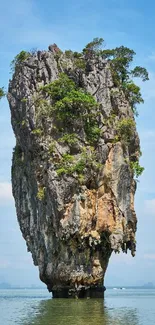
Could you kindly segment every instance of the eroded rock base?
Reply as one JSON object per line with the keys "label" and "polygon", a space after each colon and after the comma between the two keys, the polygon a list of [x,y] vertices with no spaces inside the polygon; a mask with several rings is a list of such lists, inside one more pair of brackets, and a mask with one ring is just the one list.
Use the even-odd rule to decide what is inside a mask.
{"label": "eroded rock base", "polygon": [[56,290],[52,290],[53,298],[103,298],[104,296],[104,291],[107,289],[103,286],[96,286],[86,287],[80,286],[82,287],[78,287],[78,289],[67,287],[61,288]]}

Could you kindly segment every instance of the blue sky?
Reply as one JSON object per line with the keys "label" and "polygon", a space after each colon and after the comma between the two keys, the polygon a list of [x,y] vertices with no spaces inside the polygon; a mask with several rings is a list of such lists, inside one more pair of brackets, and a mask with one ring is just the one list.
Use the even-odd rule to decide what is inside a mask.
{"label": "blue sky", "polygon": [[[135,206],[138,218],[137,247],[137,254],[135,258],[125,254],[113,255],[110,261],[105,280],[106,285],[138,285],[150,281],[155,282],[155,247],[154,243],[155,231],[155,175],[154,171],[155,161],[155,50],[154,34],[155,24],[154,18],[155,4],[153,0],[147,2],[143,0],[81,0],[77,1],[73,0],[46,1],[36,0],[6,0],[1,3],[0,18],[0,85],[7,89],[8,81],[11,77],[9,65],[14,56],[22,50],[29,50],[33,48],[47,49],[48,45],[55,42],[62,50],[67,49],[80,50],[91,40],[95,37],[104,37],[107,47],[124,45],[134,49],[137,55],[134,63],[148,68],[151,80],[145,84],[139,81],[146,104],[139,106],[139,116],[137,120],[137,125],[140,136],[143,155],[141,165],[145,166],[145,171],[138,184]],[[10,123],[10,115],[7,100],[1,100],[0,105],[0,281],[7,281],[13,284],[28,285],[39,284],[37,268],[32,265],[31,256],[26,250],[26,246],[18,227],[14,205],[11,193],[10,174],[12,150],[15,142]]]}

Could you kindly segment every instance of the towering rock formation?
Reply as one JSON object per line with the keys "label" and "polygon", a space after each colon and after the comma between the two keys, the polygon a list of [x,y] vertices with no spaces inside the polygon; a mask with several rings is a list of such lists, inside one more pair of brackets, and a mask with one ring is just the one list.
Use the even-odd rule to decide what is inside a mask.
{"label": "towering rock formation", "polygon": [[[52,292],[54,297],[102,297],[104,292],[103,282],[109,259],[112,252],[125,252],[129,249],[134,256],[135,250],[136,217],[134,209],[134,197],[136,185],[131,164],[139,157],[139,139],[137,134],[132,110],[122,90],[114,84],[110,69],[109,62],[100,57],[91,56],[85,58],[69,53],[62,53],[55,44],[49,47],[49,51],[39,51],[28,56],[17,65],[12,80],[9,85],[8,99],[10,104],[12,125],[17,141],[13,154],[12,175],[13,192],[19,224],[28,249],[32,254],[34,264],[38,266],[40,278]],[[75,100],[70,96],[69,104],[62,95],[57,99],[57,91],[66,91],[65,87],[69,87],[67,94],[73,91],[72,95],[79,96],[74,92],[79,91],[81,97],[84,93],[88,98]],[[61,80],[59,84],[52,83],[56,80]]]}

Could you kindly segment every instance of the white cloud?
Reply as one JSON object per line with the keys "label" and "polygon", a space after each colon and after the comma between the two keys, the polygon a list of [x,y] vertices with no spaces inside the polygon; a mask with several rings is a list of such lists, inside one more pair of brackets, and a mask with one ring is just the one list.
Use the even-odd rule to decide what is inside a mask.
{"label": "white cloud", "polygon": [[1,182],[0,185],[0,205],[6,204],[7,203],[13,201],[12,190],[11,183],[3,182]]}

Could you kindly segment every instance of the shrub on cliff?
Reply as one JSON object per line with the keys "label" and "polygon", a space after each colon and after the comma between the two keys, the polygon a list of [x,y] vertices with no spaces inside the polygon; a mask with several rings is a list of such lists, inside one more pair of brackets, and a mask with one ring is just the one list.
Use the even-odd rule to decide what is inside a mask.
{"label": "shrub on cliff", "polygon": [[[81,131],[83,134],[83,141],[85,144],[85,148],[78,147],[78,157],[75,159],[74,155],[66,153],[58,157],[56,155],[56,169],[58,176],[65,175],[74,175],[79,182],[83,182],[87,169],[97,171],[101,167],[96,158],[95,147],[99,139],[101,132],[99,125],[99,106],[94,97],[89,93],[83,89],[78,87],[73,80],[71,80],[65,73],[61,73],[58,80],[51,83],[40,88],[40,95],[47,98],[50,103],[50,110],[47,111],[47,115],[50,114],[54,119],[54,123],[56,123],[56,128],[58,132],[57,141],[59,144],[65,143],[72,148],[76,145]],[[52,147],[52,152],[50,149],[51,159],[55,160],[55,150],[57,149]]]}
{"label": "shrub on cliff", "polygon": [[30,56],[30,53],[23,50],[18,54],[17,54],[13,60],[12,61],[10,65],[11,67],[11,71],[14,72],[16,67],[18,66]]}
{"label": "shrub on cliff", "polygon": [[59,79],[55,80],[55,81],[40,88],[40,90],[47,94],[51,97],[54,102],[56,102],[63,99],[68,93],[75,89],[75,83],[65,74],[60,72]]}
{"label": "shrub on cliff", "polygon": [[122,46],[111,49],[106,49],[102,50],[104,40],[101,38],[94,38],[92,42],[88,43],[84,49],[83,48],[83,52],[87,59],[93,57],[101,56],[109,61],[113,78],[114,83],[116,87],[122,88],[127,99],[128,99],[134,113],[137,115],[136,104],[143,103],[143,99],[139,87],[133,82],[132,78],[138,78],[136,77],[142,78],[142,82],[143,81],[149,80],[148,72],[144,67],[138,66],[131,70],[131,64],[133,60],[136,53],[131,49],[127,47]]}
{"label": "shrub on cliff", "polygon": [[[136,53],[131,49],[127,47],[123,46],[117,47],[113,49],[102,49],[104,42],[104,38],[95,38],[86,45],[82,52],[83,53],[73,52],[70,50],[65,51],[66,58],[72,59],[75,69],[79,69],[84,71],[86,67],[86,61],[89,59],[100,56],[105,59],[109,61],[113,78],[114,83],[116,87],[122,88],[126,97],[129,101],[134,113],[137,114],[136,105],[144,102],[139,87],[133,82],[132,78],[140,77],[144,81],[149,80],[148,73],[145,67],[137,66],[131,70],[131,64]],[[11,69],[14,73],[15,68],[28,58],[32,53],[23,50],[18,54],[16,55],[14,59],[11,63]],[[55,87],[59,86],[59,80],[58,83],[54,85]],[[62,53],[59,49],[60,54]],[[63,79],[63,84],[65,81]]]}
{"label": "shrub on cliff", "polygon": [[140,89],[140,87],[136,86],[134,82],[130,81],[128,82],[123,82],[122,84],[122,88],[126,97],[128,100],[130,104],[135,115],[138,115],[137,108],[136,109],[136,104],[144,103],[144,101],[141,94]]}
{"label": "shrub on cliff", "polygon": [[90,56],[94,54],[98,54],[96,53],[100,54],[101,49],[104,41],[103,38],[94,38],[91,42],[87,44],[83,50],[83,53],[86,55],[90,55]]}
{"label": "shrub on cliff", "polygon": [[130,162],[130,168],[131,168],[133,172],[135,177],[137,178],[142,175],[143,171],[144,171],[144,167],[140,166],[139,161],[134,161],[136,162]]}
{"label": "shrub on cliff", "polygon": [[134,136],[135,124],[134,120],[130,118],[124,118],[120,120],[117,124],[117,125],[116,129],[118,134],[118,138],[119,140],[123,140],[124,142],[124,143],[128,144],[130,143],[133,136]]}
{"label": "shrub on cliff", "polygon": [[[100,108],[94,97],[83,88],[81,88],[74,82],[76,73],[80,78],[86,71],[87,66],[91,61],[94,65],[99,63],[101,57],[109,61],[114,84],[113,91],[123,91],[134,113],[137,114],[136,105],[144,102],[139,87],[133,82],[132,78],[140,77],[144,81],[148,80],[148,73],[146,69],[140,66],[131,69],[131,65],[135,56],[135,52],[127,47],[122,46],[111,49],[102,49],[104,42],[103,38],[95,38],[88,43],[81,53],[70,51],[72,50],[65,51],[63,58],[65,63],[68,59],[72,61],[70,77],[64,73],[60,73],[58,79],[40,88],[40,93],[36,105],[36,123],[40,119],[39,126],[31,134],[40,135],[44,133],[43,126],[46,116],[52,116],[54,123],[56,122],[55,129],[58,131],[59,143],[64,143],[70,146],[78,142],[78,136],[82,131],[84,145],[95,147],[102,134],[102,128]],[[110,126],[116,128],[114,143],[121,140],[125,145],[129,145],[133,137],[135,126],[135,122],[130,118],[124,118],[116,124],[116,116],[110,116],[108,122]],[[13,70],[24,62],[33,53],[21,51],[12,62]],[[68,74],[67,68],[61,68],[60,71],[64,70]],[[82,81],[78,83],[83,87]],[[62,62],[59,62],[60,67]]]}
{"label": "shrub on cliff", "polygon": [[97,116],[99,114],[98,109],[98,104],[95,99],[91,94],[87,92],[83,89],[77,87],[73,80],[72,80],[65,74],[61,72],[59,79],[45,86],[41,87],[41,91],[47,94],[51,99],[51,111],[54,113],[57,120],[63,122],[63,124],[69,123],[70,125],[74,125],[75,121],[79,121],[79,128],[81,124],[81,126],[84,130],[86,135],[87,141],[91,144],[97,141],[100,134],[100,130],[98,125]]}
{"label": "shrub on cliff", "polygon": [[3,86],[1,89],[0,87],[0,99],[3,97],[5,97],[5,93],[4,88]]}

